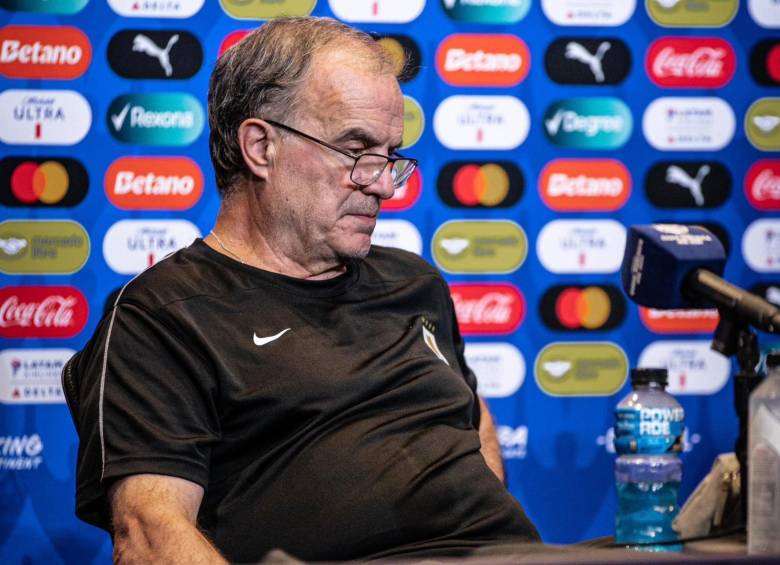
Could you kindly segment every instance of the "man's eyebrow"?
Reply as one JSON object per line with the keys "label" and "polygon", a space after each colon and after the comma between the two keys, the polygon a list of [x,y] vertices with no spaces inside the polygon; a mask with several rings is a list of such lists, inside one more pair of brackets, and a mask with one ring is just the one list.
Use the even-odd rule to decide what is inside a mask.
{"label": "man's eyebrow", "polygon": [[364,143],[368,147],[372,147],[381,145],[381,142],[369,132],[359,127],[355,127],[346,130],[337,136],[333,142],[336,143],[344,142],[352,140],[356,140]]}

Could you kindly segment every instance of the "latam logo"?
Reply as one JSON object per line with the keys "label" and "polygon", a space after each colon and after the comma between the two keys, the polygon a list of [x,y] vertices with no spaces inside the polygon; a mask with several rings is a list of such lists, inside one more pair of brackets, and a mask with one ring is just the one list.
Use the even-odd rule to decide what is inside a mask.
{"label": "latam logo", "polygon": [[436,68],[443,81],[453,86],[484,86],[497,87],[518,85],[526,77],[530,68],[530,53],[525,43],[517,36],[505,34],[455,34],[447,37],[439,46],[436,56]]}
{"label": "latam logo", "polygon": [[0,7],[9,11],[20,11],[44,14],[65,15],[70,15],[80,12],[90,0],[58,0],[55,2],[48,0],[0,0]]}
{"label": "latam logo", "polygon": [[657,341],[650,344],[639,354],[638,367],[660,367],[668,369],[668,392],[672,394],[699,395],[712,395],[720,391],[729,379],[731,372],[731,360],[710,349],[710,341],[685,340],[669,341]]}
{"label": "latam logo", "polygon": [[0,93],[0,141],[8,144],[35,145],[73,145],[81,141],[89,131],[92,121],[92,110],[85,98],[77,92],[69,90],[25,90],[11,89]]}
{"label": "latam logo", "polygon": [[197,227],[188,221],[182,220],[121,220],[110,227],[103,240],[103,253],[105,261],[111,269],[120,274],[138,274],[175,251],[189,245],[202,234]]}
{"label": "latam logo", "polygon": [[422,238],[420,233],[414,225],[408,221],[404,220],[377,220],[376,225],[371,237],[371,244],[402,249],[418,255],[422,255]]}
{"label": "latam logo", "polygon": [[658,86],[672,88],[719,88],[725,86],[733,78],[736,67],[736,56],[730,43],[720,38],[712,37],[662,37],[652,43],[647,52],[645,63],[646,72],[652,81]]}
{"label": "latam logo", "polygon": [[[368,22],[381,23],[407,23],[413,21],[421,14],[425,4],[425,0],[406,0],[402,2],[395,0],[329,0],[329,5],[335,16],[341,20],[354,23]],[[313,7],[316,1],[310,1]]]}
{"label": "latam logo", "polygon": [[550,44],[545,53],[545,66],[547,73],[554,82],[561,84],[611,85],[621,83],[631,70],[632,60],[629,48],[622,40],[614,37],[591,38],[581,37],[560,37]]}
{"label": "latam logo", "polygon": [[662,161],[652,166],[648,171],[645,178],[645,192],[649,201],[656,207],[667,209],[695,208],[700,209],[714,208],[723,205],[731,195],[733,181],[729,170],[721,163],[714,161]]}
{"label": "latam logo", "polygon": [[507,220],[454,220],[443,223],[435,232],[431,244],[434,261],[445,272],[456,274],[500,274],[513,272],[521,266],[526,258],[528,250],[528,242],[526,234],[518,224]]}
{"label": "latam logo", "polygon": [[514,332],[520,325],[525,317],[526,309],[525,299],[519,290],[511,284],[501,283],[469,284],[453,283],[449,287],[459,325],[460,332],[464,335],[504,335]]}
{"label": "latam logo", "polygon": [[525,361],[519,350],[509,343],[465,343],[464,356],[468,365],[475,373],[477,380],[477,393],[484,398],[506,398],[516,393],[522,385],[525,377],[526,369]]}
{"label": "latam logo", "polygon": [[631,177],[627,168],[619,161],[612,159],[558,159],[546,164],[539,178],[539,192],[544,203],[553,210],[566,212],[585,211],[614,211],[623,207],[631,193]]}
{"label": "latam logo", "polygon": [[542,6],[545,16],[554,23],[561,26],[593,26],[598,27],[603,26],[610,27],[622,25],[632,16],[636,8],[636,0],[542,0]]}
{"label": "latam logo", "polygon": [[42,220],[7,220],[0,223],[0,273],[25,275],[38,274],[72,274],[80,270],[87,261],[90,251],[90,243],[88,235],[83,226],[77,222],[69,220],[46,221]]}
{"label": "latam logo", "polygon": [[623,322],[626,312],[626,305],[622,292],[612,285],[556,285],[545,291],[539,304],[539,311],[542,322],[549,328],[556,331],[589,331],[610,330],[615,328]]}
{"label": "latam logo", "polygon": [[509,24],[518,22],[526,16],[531,6],[531,0],[441,0],[445,13],[453,20],[464,22],[488,24]]}
{"label": "latam logo", "polygon": [[10,78],[51,79],[74,79],[84,74],[91,61],[91,45],[87,36],[76,27],[66,26],[22,26],[13,25],[0,28],[0,75]]}
{"label": "latam logo", "polygon": [[536,251],[541,263],[548,271],[558,274],[571,274],[594,273],[604,274],[617,272],[621,265],[626,239],[626,231],[623,225],[613,220],[554,220],[543,227],[536,241]]}
{"label": "latam logo", "polygon": [[65,402],[60,379],[62,371],[66,363],[76,352],[71,349],[57,348],[59,349],[7,349],[0,352],[0,403],[9,404],[57,404]]}
{"label": "latam logo", "polygon": [[659,150],[678,151],[705,150],[720,150],[727,146],[734,136],[736,125],[736,118],[730,105],[722,99],[714,97],[663,97],[653,101],[644,112],[642,123],[644,135],[650,145]]}
{"label": "latam logo", "polygon": [[780,151],[780,98],[765,97],[755,101],[749,108],[745,115],[744,126],[748,139],[753,146],[762,151]]}
{"label": "latam logo", "polygon": [[780,210],[780,160],[760,160],[753,164],[748,171],[745,178],[744,188],[747,199],[753,207],[759,210],[768,211],[776,211]]}
{"label": "latam logo", "polygon": [[0,337],[13,339],[36,338],[50,338],[61,339],[74,337],[80,333],[86,325],[88,317],[88,304],[86,298],[77,288],[70,286],[8,286],[0,289]]}
{"label": "latam logo", "polygon": [[441,170],[438,178],[437,187],[439,196],[446,205],[455,208],[506,208],[515,205],[522,196],[524,188],[524,178],[519,168],[512,161],[478,162],[455,161],[446,164]]}
{"label": "latam logo", "polygon": [[388,35],[374,36],[377,43],[383,47],[389,54],[393,62],[395,74],[400,83],[405,83],[414,79],[420,71],[422,62],[422,56],[419,48],[416,42],[409,36],[397,34],[390,34]]}
{"label": "latam logo", "polygon": [[742,240],[742,252],[744,260],[751,269],[758,272],[773,273],[780,272],[780,219],[760,219],[751,223],[744,232]]}
{"label": "latam logo", "polygon": [[0,204],[11,207],[72,207],[82,202],[88,192],[89,178],[86,169],[79,161],[68,157],[6,157],[0,161]]}
{"label": "latam logo", "polygon": [[645,0],[648,14],[655,23],[663,27],[722,27],[728,24],[736,15],[740,0]]}
{"label": "latam logo", "polygon": [[406,184],[396,189],[392,197],[381,202],[381,210],[393,212],[407,210],[415,204],[421,195],[423,182],[419,167],[413,173],[411,177],[407,180]]}
{"label": "latam logo", "polygon": [[759,84],[767,86],[780,86],[780,41],[775,39],[766,39],[758,42],[752,49],[750,55],[750,71],[753,77]]}
{"label": "latam logo", "polygon": [[446,98],[437,108],[434,115],[434,131],[439,142],[449,149],[511,150],[521,145],[527,137],[530,127],[530,115],[525,105],[517,98],[510,96],[476,96],[456,95]]}
{"label": "latam logo", "polygon": [[194,76],[200,68],[203,60],[203,49],[196,37],[187,31],[179,30],[162,31],[152,30],[131,29],[118,32],[110,40],[107,52],[109,64],[118,75],[132,79],[185,79]]}
{"label": "latam logo", "polygon": [[625,353],[621,347],[611,342],[553,342],[544,347],[538,354],[534,364],[534,373],[537,384],[547,394],[553,396],[609,396],[620,390],[625,382],[628,371],[628,361]]}
{"label": "latam logo", "polygon": [[562,147],[582,149],[616,149],[625,144],[632,134],[633,122],[631,112],[624,102],[615,97],[594,97],[592,98],[577,98],[561,100],[550,105],[546,111],[543,119],[545,136],[554,144]]}
{"label": "latam logo", "polygon": [[780,4],[775,0],[748,0],[748,10],[753,20],[759,25],[766,28],[775,29],[780,28]]}
{"label": "latam logo", "polygon": [[116,207],[127,210],[185,210],[191,208],[201,198],[204,182],[202,172],[195,162],[185,157],[123,157],[114,161],[106,171],[104,185],[107,197]]}
{"label": "latam logo", "polygon": [[222,40],[218,49],[218,57],[220,57],[229,49],[238,43],[252,31],[250,30],[238,30],[230,33]]}
{"label": "latam logo", "polygon": [[120,141],[134,144],[180,146],[192,144],[200,135],[204,126],[204,113],[201,105],[195,97],[186,93],[146,93],[148,94],[125,95],[115,98],[109,107],[106,122],[109,132]]}
{"label": "latam logo", "polygon": [[160,18],[188,18],[196,14],[204,4],[205,0],[108,0],[109,5],[117,14],[127,17]]}
{"label": "latam logo", "polygon": [[639,307],[640,320],[647,329],[657,334],[712,334],[715,330],[719,321],[719,315],[717,309],[681,309],[661,310],[643,307]]}

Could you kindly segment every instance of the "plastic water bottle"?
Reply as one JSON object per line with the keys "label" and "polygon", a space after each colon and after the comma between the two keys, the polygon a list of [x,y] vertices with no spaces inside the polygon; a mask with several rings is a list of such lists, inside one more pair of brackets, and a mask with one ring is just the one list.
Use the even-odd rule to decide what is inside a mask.
{"label": "plastic water bottle", "polygon": [[780,554],[780,350],[773,350],[766,357],[767,376],[750,396],[749,409],[748,465],[748,520],[747,529],[749,554]]}
{"label": "plastic water bottle", "polygon": [[[666,369],[636,368],[631,371],[632,392],[617,404],[615,412],[615,449],[619,456],[615,464],[615,476],[618,499],[618,511],[616,517],[616,542],[625,544],[674,541],[678,539],[671,525],[679,510],[677,501],[682,472],[682,464],[677,454],[681,451],[684,413],[679,403],[665,391],[668,378]],[[681,551],[680,544],[641,546],[648,551]]]}

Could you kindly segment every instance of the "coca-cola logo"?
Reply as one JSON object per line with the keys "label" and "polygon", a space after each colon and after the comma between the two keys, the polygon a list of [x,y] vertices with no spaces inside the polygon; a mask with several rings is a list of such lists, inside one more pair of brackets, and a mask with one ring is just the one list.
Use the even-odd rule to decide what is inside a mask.
{"label": "coca-cola logo", "polygon": [[450,284],[450,290],[458,320],[460,332],[465,335],[486,334],[506,334],[515,331],[521,323],[525,315],[526,307],[524,297],[518,289],[510,284],[497,283],[495,284]]}
{"label": "coca-cola logo", "polygon": [[646,56],[646,71],[653,82],[659,86],[677,88],[719,88],[728,83],[734,75],[736,64],[736,57],[733,49],[728,42],[720,38],[706,37],[685,38],[681,37],[663,37],[651,44]]}
{"label": "coca-cola logo", "polygon": [[80,333],[86,324],[88,316],[88,304],[83,294],[73,286],[9,286],[0,289],[0,337],[7,338],[70,338]]}
{"label": "coca-cola logo", "polygon": [[745,178],[745,193],[747,198],[751,205],[760,210],[773,211],[780,210],[780,160],[772,160],[766,159],[755,162],[748,171]]}

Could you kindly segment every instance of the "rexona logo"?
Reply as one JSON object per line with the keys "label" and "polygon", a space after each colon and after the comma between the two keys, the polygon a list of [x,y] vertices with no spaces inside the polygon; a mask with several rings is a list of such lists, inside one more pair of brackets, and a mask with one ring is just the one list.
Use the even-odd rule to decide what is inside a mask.
{"label": "rexona logo", "polygon": [[455,208],[507,208],[517,203],[522,196],[524,188],[524,180],[521,170],[511,161],[481,162],[456,161],[446,164],[441,170],[438,178],[437,187],[439,196],[446,205]]}
{"label": "rexona logo", "polygon": [[780,219],[760,219],[751,223],[744,232],[742,240],[742,253],[745,261],[750,268],[758,272],[775,273],[780,271]]}
{"label": "rexona logo", "polygon": [[116,207],[127,210],[185,210],[191,208],[201,198],[204,183],[201,170],[195,162],[185,157],[123,157],[114,161],[106,172],[104,186],[107,197]]}
{"label": "rexona logo", "polygon": [[464,356],[468,365],[474,372],[477,378],[477,392],[481,397],[494,398],[503,398],[511,396],[519,390],[524,380],[526,370],[525,361],[519,350],[511,344],[505,343],[466,343],[465,347]]}
{"label": "rexona logo", "polygon": [[690,208],[713,208],[723,205],[731,195],[733,181],[729,170],[721,163],[714,161],[662,161],[652,166],[648,171],[645,178],[645,191],[648,199],[654,206],[667,209]]}
{"label": "rexona logo", "polygon": [[759,84],[767,86],[780,86],[780,40],[772,39],[759,41],[751,50],[750,59],[750,70],[753,77]]}
{"label": "rexona logo", "polygon": [[160,31],[152,30],[131,29],[118,32],[110,39],[107,54],[110,67],[120,76],[133,79],[183,79],[193,77],[201,67],[203,56],[202,48],[196,37],[187,31],[179,30]]}
{"label": "rexona logo", "polygon": [[120,15],[127,17],[131,17],[188,18],[196,14],[204,4],[205,0],[108,0],[109,4],[114,11]]}
{"label": "rexona logo", "polygon": [[449,36],[439,45],[436,56],[436,67],[439,74],[446,83],[455,86],[484,86],[497,87],[518,85],[527,75],[530,67],[530,53],[525,43],[517,36],[505,34],[455,34]]}
{"label": "rexona logo", "polygon": [[660,310],[651,308],[639,307],[640,318],[645,327],[654,333],[665,334],[712,334],[715,330],[719,320],[718,310],[714,309],[689,310],[683,309]]}
{"label": "rexona logo", "polygon": [[9,404],[40,404],[65,403],[60,378],[65,362],[77,352],[71,349],[7,349],[0,352],[0,403]]}
{"label": "rexona logo", "polygon": [[420,255],[422,252],[422,239],[420,234],[416,227],[411,223],[405,220],[378,220],[371,238],[371,244],[402,249]]}
{"label": "rexona logo", "polygon": [[636,0],[542,0],[542,8],[547,18],[557,25],[566,26],[619,26],[626,22],[633,14],[636,8]]}
{"label": "rexona logo", "polygon": [[539,177],[539,192],[544,203],[553,210],[566,212],[585,211],[613,211],[623,207],[631,192],[631,178],[628,169],[619,161],[612,159],[557,159],[547,164]]}
{"label": "rexona logo", "polygon": [[432,255],[437,265],[445,272],[459,274],[500,274],[513,272],[519,268],[526,259],[528,248],[527,236],[519,224],[506,220],[464,220],[446,222],[437,229],[432,240]]}
{"label": "rexona logo", "polygon": [[730,143],[735,132],[736,120],[733,110],[726,101],[715,97],[662,97],[653,101],[644,112],[642,124],[644,135],[650,145],[659,150],[678,151],[703,150],[721,150]]}
{"label": "rexona logo", "polygon": [[0,223],[0,273],[9,274],[71,274],[80,270],[87,261],[90,251],[90,242],[87,232],[81,224],[70,220],[45,221],[41,220],[8,220]]}
{"label": "rexona logo", "polygon": [[446,98],[437,108],[434,115],[434,130],[437,138],[441,144],[450,149],[511,150],[524,143],[530,128],[530,117],[526,106],[517,98],[510,96],[476,96],[457,95]]}
{"label": "rexona logo", "polygon": [[753,146],[760,150],[767,151],[780,151],[780,98],[767,98],[758,99],[749,108],[745,117],[744,126],[748,139]]}
{"label": "rexona logo", "polygon": [[90,0],[58,0],[53,2],[50,0],[0,0],[0,7],[10,11],[20,11],[46,14],[71,15],[81,11]]}
{"label": "rexona logo", "polygon": [[106,262],[111,269],[120,274],[137,274],[174,252],[190,244],[202,234],[195,225],[185,220],[121,220],[110,227],[103,240],[103,254]]}
{"label": "rexona logo", "polygon": [[509,24],[518,22],[526,16],[531,6],[531,0],[441,0],[442,6],[446,14],[453,20],[473,23],[496,24]]}
{"label": "rexona logo", "polygon": [[0,28],[0,75],[10,78],[53,79],[72,79],[82,76],[91,63],[91,45],[87,36],[76,27],[66,26],[22,26],[13,25]]}
{"label": "rexona logo", "polygon": [[186,93],[146,93],[148,94],[126,95],[116,97],[109,107],[106,121],[108,129],[114,137],[123,142],[150,145],[167,145],[174,146],[189,145],[198,138],[204,126],[204,112],[196,98]]}
{"label": "rexona logo", "polygon": [[396,189],[393,195],[390,199],[381,201],[381,207],[382,211],[390,211],[390,212],[407,210],[415,204],[421,195],[423,183],[421,173],[418,167],[408,180],[406,184]]}
{"label": "rexona logo", "polygon": [[615,97],[595,97],[591,98],[578,98],[561,100],[550,105],[546,111],[543,119],[545,136],[554,144],[563,147],[583,149],[612,149],[619,148],[627,142],[632,132],[633,122],[631,112],[624,102]]}
{"label": "rexona logo", "polygon": [[753,207],[760,210],[771,211],[776,211],[780,210],[780,160],[760,160],[753,164],[748,171],[745,178],[744,188],[747,199]]}
{"label": "rexona logo", "polygon": [[612,330],[623,322],[626,311],[625,300],[622,293],[615,287],[611,285],[555,285],[545,292],[539,304],[539,311],[542,322],[552,330],[561,331],[583,331]]}
{"label": "rexona logo", "polygon": [[0,93],[0,141],[10,144],[35,145],[73,145],[81,141],[89,130],[92,120],[91,108],[85,98],[77,92],[68,90],[23,90],[11,89]]}
{"label": "rexona logo", "polygon": [[402,140],[402,145],[401,149],[407,148],[415,144],[421,138],[425,125],[425,120],[422,108],[418,102],[408,95],[404,95],[404,128]]}
{"label": "rexona logo", "polygon": [[74,337],[82,331],[88,319],[88,304],[84,296],[77,288],[70,286],[7,286],[0,289],[0,337],[16,339],[27,338],[50,338],[61,339]]}
{"label": "rexona logo", "polygon": [[88,173],[81,163],[74,159],[66,157],[6,157],[0,161],[0,204],[11,207],[72,207],[80,203],[87,194],[89,183]]}
{"label": "rexona logo", "polygon": [[687,341],[657,341],[650,344],[641,352],[638,362],[639,367],[662,367],[668,369],[668,391],[673,394],[710,395],[719,392],[729,379],[731,371],[731,364],[730,359],[710,349],[710,340],[702,341],[693,340]]}
{"label": "rexona logo", "polygon": [[511,284],[501,283],[468,284],[458,283],[450,283],[450,291],[459,325],[460,332],[464,335],[504,335],[514,332],[522,322],[525,316],[526,308],[525,299],[519,290]]}
{"label": "rexona logo", "polygon": [[534,363],[534,372],[537,383],[544,392],[552,396],[606,396],[616,393],[623,385],[627,377],[628,361],[625,352],[616,344],[609,342],[555,342],[549,344],[540,351]]}
{"label": "rexona logo", "polygon": [[[425,5],[425,0],[405,0],[400,2],[396,0],[329,0],[329,5],[334,14],[338,19],[349,22],[407,23],[417,18],[421,13]],[[316,2],[312,1],[312,7]]]}
{"label": "rexona logo", "polygon": [[755,22],[759,25],[766,28],[780,28],[780,4],[775,0],[748,0],[748,11]]}
{"label": "rexona logo", "polygon": [[712,37],[662,37],[652,43],[647,53],[645,64],[647,74],[655,84],[662,87],[679,88],[719,88],[727,84],[733,77],[736,67],[736,56],[730,43],[720,38]]}
{"label": "rexona logo", "polygon": [[626,77],[630,70],[632,62],[630,51],[623,41],[614,37],[592,38],[580,37],[561,37],[551,43],[545,53],[545,66],[547,73],[554,82],[561,84],[611,85],[621,83]]}
{"label": "rexona logo", "polygon": [[420,50],[416,43],[412,38],[405,35],[395,34],[374,36],[376,41],[389,53],[392,59],[396,76],[401,83],[405,83],[410,81],[416,77],[420,70],[422,62],[422,58]]}
{"label": "rexona logo", "polygon": [[729,23],[736,15],[740,0],[645,0],[647,11],[651,19],[660,26],[667,27],[722,27]]}
{"label": "rexona logo", "polygon": [[603,273],[614,273],[620,268],[625,245],[626,231],[622,224],[613,220],[554,220],[543,227],[537,239],[536,250],[541,263],[548,271],[558,274]]}

